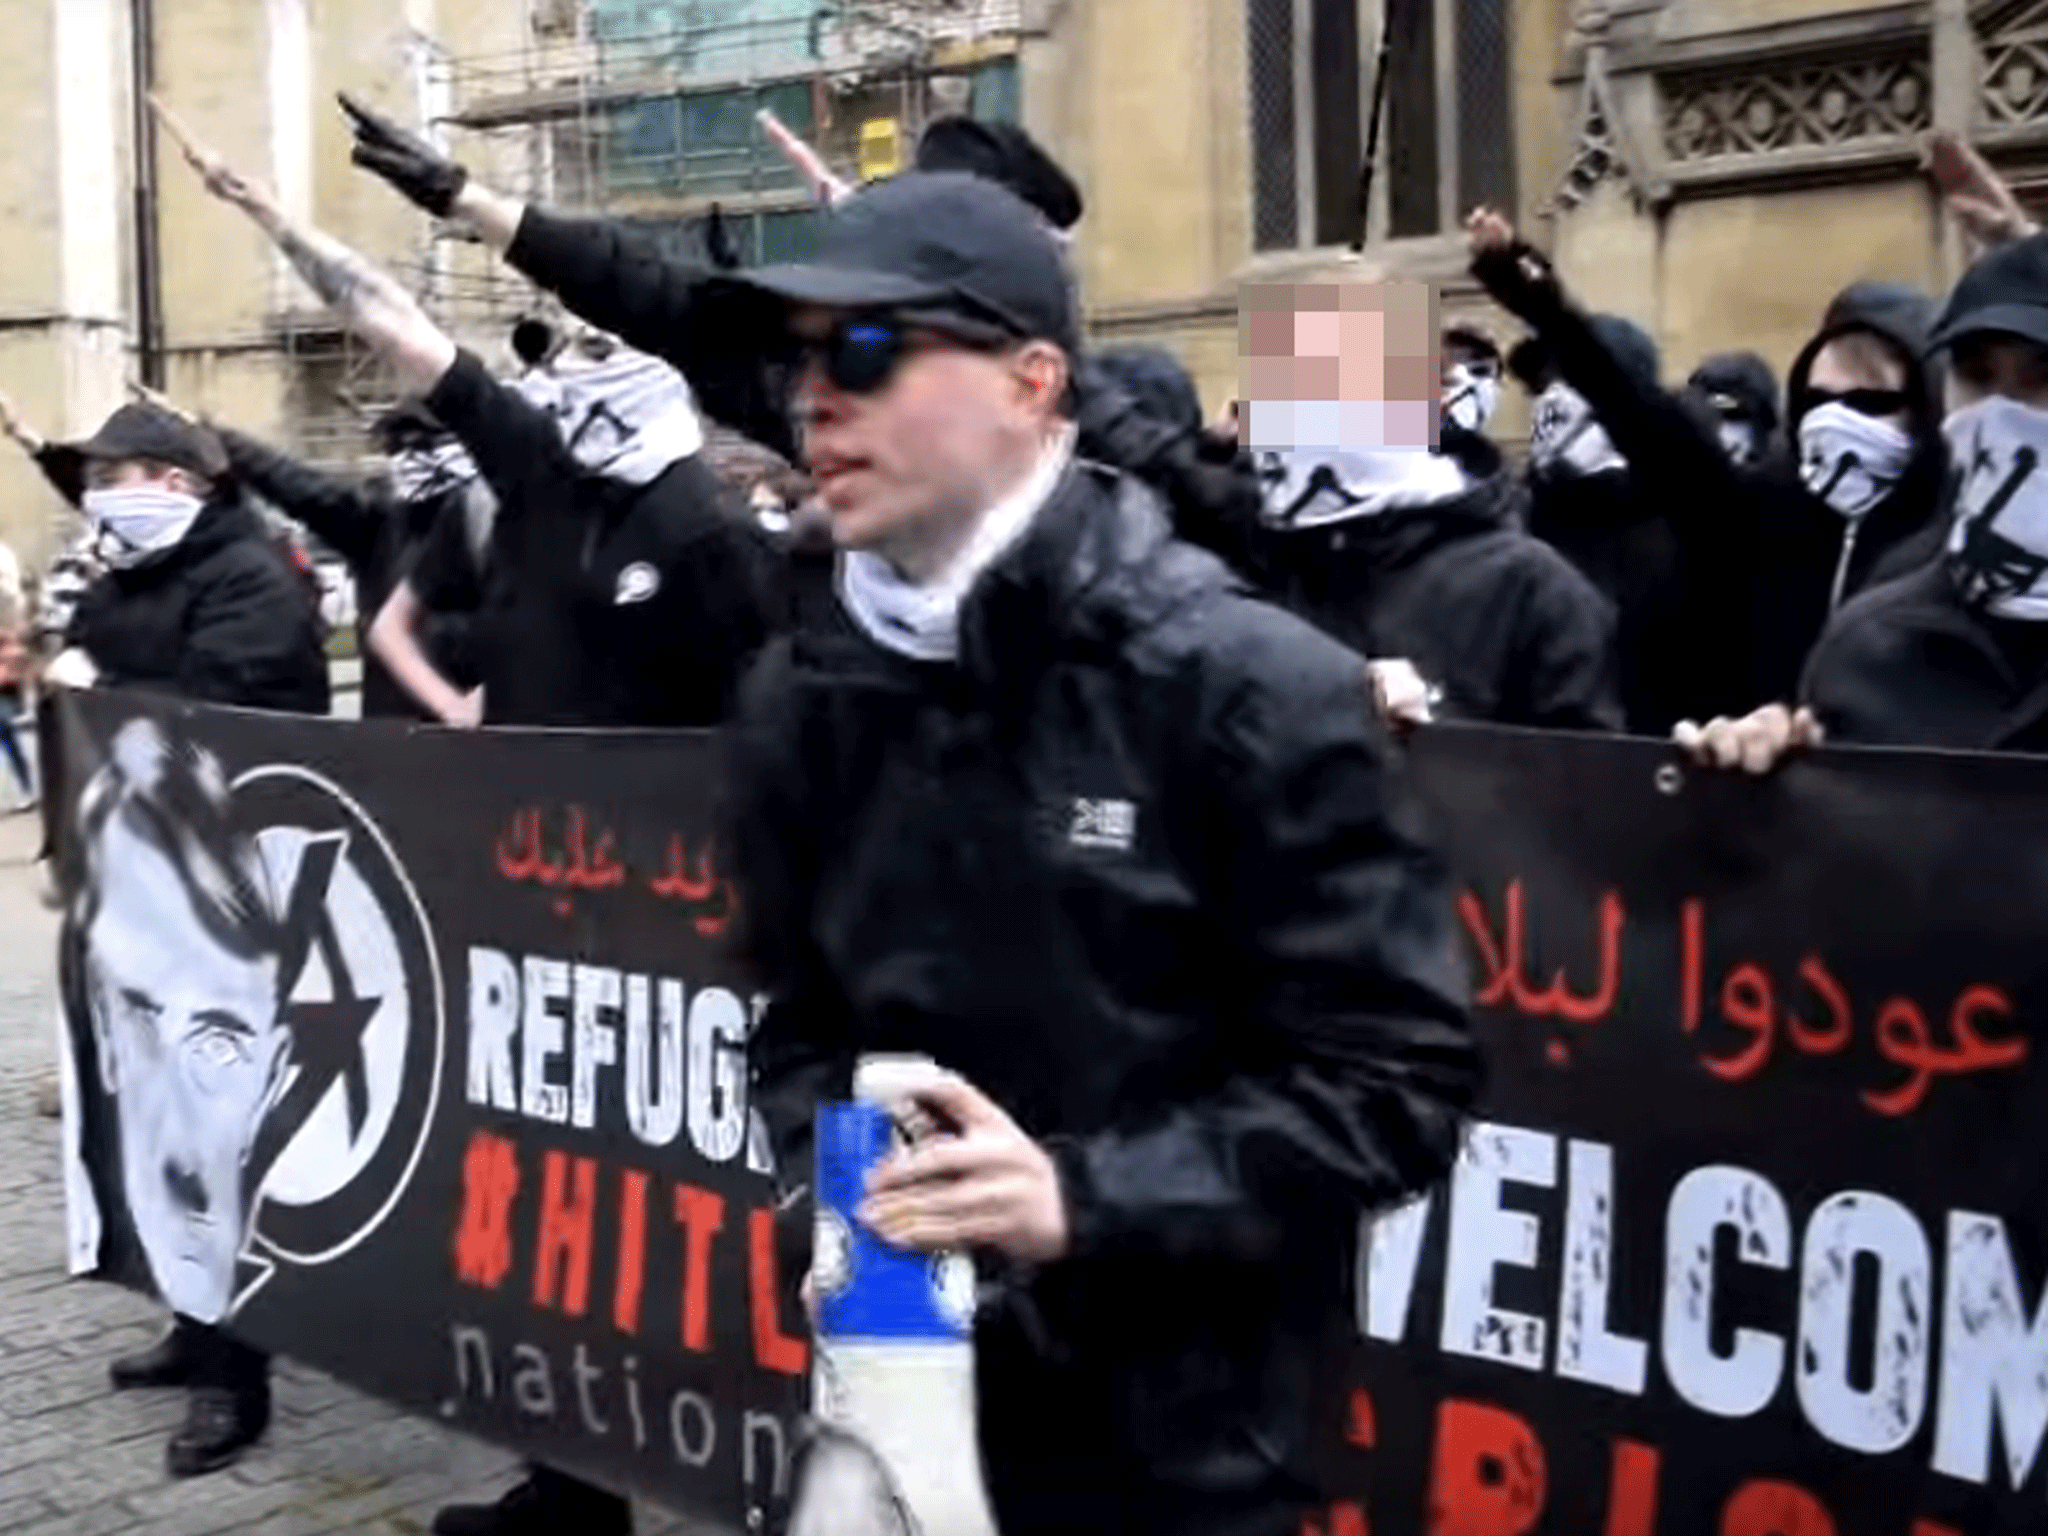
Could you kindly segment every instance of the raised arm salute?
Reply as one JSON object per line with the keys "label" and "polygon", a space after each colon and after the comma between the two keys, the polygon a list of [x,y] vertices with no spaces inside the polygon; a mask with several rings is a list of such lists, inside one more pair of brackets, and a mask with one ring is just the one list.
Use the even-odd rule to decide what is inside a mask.
{"label": "raised arm salute", "polygon": [[453,340],[439,329],[400,282],[339,241],[290,218],[268,189],[232,168],[223,157],[199,141],[173,111],[152,96],[150,106],[212,195],[246,213],[278,246],[309,286],[397,373],[400,387],[409,392],[430,390],[455,363],[458,350]]}

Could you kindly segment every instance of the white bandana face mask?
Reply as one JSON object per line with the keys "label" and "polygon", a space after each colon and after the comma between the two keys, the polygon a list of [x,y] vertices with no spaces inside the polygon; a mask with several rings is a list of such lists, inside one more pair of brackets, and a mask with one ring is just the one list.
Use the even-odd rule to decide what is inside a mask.
{"label": "white bandana face mask", "polygon": [[1491,421],[1499,403],[1500,383],[1498,376],[1488,371],[1474,369],[1465,363],[1452,366],[1443,395],[1443,412],[1445,420],[1463,430],[1474,433],[1482,432]]}
{"label": "white bandana face mask", "polygon": [[1887,497],[1901,478],[1913,454],[1913,441],[1900,427],[1853,410],[1835,400],[1815,407],[1802,418],[1798,432],[1801,480],[1809,491],[1849,521],[1859,521]]}
{"label": "white bandana face mask", "polygon": [[409,449],[392,455],[390,464],[395,492],[402,501],[415,502],[431,499],[461,487],[476,479],[479,472],[468,454],[459,444],[446,443],[433,449]]}
{"label": "white bandana face mask", "polygon": [[1425,448],[1357,448],[1266,449],[1254,455],[1264,492],[1263,510],[1266,523],[1283,528],[1310,528],[1377,514],[1391,508],[1435,504],[1457,499],[1470,485],[1454,459]]}
{"label": "white bandana face mask", "polygon": [[1548,475],[1560,477],[1588,476],[1628,467],[1594,416],[1590,404],[1568,385],[1556,381],[1539,393],[1534,403],[1531,437],[1531,455],[1534,465]]}
{"label": "white bandana face mask", "polygon": [[96,551],[108,566],[118,569],[132,568],[176,547],[186,536],[205,506],[199,498],[161,487],[146,485],[86,490],[82,508],[96,533]]}
{"label": "white bandana face mask", "polygon": [[688,384],[677,370],[645,354],[620,347],[603,362],[567,375],[530,374],[516,386],[528,399],[555,417],[573,456],[588,473],[633,486],[646,486],[674,464],[699,452],[705,437]]}
{"label": "white bandana face mask", "polygon": [[1957,473],[1954,520],[1949,543],[1949,562],[1964,601],[2002,618],[2048,621],[2048,471],[2048,413],[2004,397],[1993,397],[1951,414],[1944,425]]}

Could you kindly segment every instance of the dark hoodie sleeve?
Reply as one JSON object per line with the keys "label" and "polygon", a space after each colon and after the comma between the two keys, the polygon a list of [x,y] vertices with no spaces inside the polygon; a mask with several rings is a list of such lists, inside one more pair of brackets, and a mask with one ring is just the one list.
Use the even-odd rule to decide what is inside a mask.
{"label": "dark hoodie sleeve", "polygon": [[1614,733],[1625,730],[1625,714],[1620,700],[1616,644],[1616,615],[1613,606],[1574,566],[1546,546],[1536,545],[1545,563],[1530,587],[1514,645],[1521,697],[1516,703],[1515,722],[1532,728]]}
{"label": "dark hoodie sleeve", "polygon": [[1076,373],[1078,448],[1081,455],[1121,470],[1148,484],[1165,501],[1177,537],[1211,551],[1253,583],[1261,583],[1262,491],[1250,459],[1237,446],[1200,431],[1192,432],[1148,409],[1110,372],[1084,357]]}
{"label": "dark hoodie sleeve", "polygon": [[249,490],[304,527],[341,556],[358,581],[372,568],[391,511],[353,482],[324,473],[243,433],[225,427],[216,429],[237,478]]}
{"label": "dark hoodie sleeve", "polygon": [[1447,874],[1426,845],[1419,805],[1369,701],[1356,654],[1265,605],[1248,602],[1213,623],[1226,637],[1203,657],[1210,697],[1198,760],[1213,800],[1208,832],[1219,859],[1207,878],[1222,932],[1230,934],[1248,1052],[1260,1062],[1212,1093],[1186,1097],[1095,1132],[1047,1139],[1067,1203],[1073,1255],[1224,1256],[1270,1263],[1303,1233],[1325,1230],[1344,1213],[1384,1208],[1429,1185],[1449,1168],[1484,1072],[1468,1016],[1469,994]]}
{"label": "dark hoodie sleeve", "polygon": [[707,416],[796,463],[798,438],[787,409],[787,380],[768,347],[780,327],[763,296],[728,277],[677,258],[649,233],[612,219],[568,217],[529,204],[506,258],[510,263],[585,320],[619,336],[628,345],[663,359],[685,375]]}
{"label": "dark hoodie sleeve", "polygon": [[[1710,533],[1715,524],[1708,511],[1727,513],[1740,498],[1736,470],[1720,447],[1673,394],[1629,371],[1599,337],[1589,316],[1566,295],[1544,256],[1520,243],[1507,250],[1476,255],[1470,269],[1490,295],[1535,330],[1564,380],[1585,399],[1630,469],[1637,492],[1663,507],[1684,545]],[[1524,271],[1525,259],[1539,266],[1540,277]]]}

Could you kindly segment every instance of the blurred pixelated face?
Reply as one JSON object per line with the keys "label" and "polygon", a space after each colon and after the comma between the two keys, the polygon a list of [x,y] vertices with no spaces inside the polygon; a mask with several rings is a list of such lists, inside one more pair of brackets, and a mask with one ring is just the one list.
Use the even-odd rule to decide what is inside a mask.
{"label": "blurred pixelated face", "polygon": [[1249,290],[1240,317],[1240,440],[1253,451],[1429,449],[1436,445],[1443,374],[1434,293],[1426,283],[1333,283],[1270,284]]}

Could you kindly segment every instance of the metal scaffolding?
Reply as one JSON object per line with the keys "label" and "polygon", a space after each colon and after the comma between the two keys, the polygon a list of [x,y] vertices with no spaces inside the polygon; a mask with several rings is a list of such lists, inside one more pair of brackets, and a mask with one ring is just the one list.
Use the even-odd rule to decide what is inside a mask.
{"label": "metal scaffolding", "polygon": [[[1018,116],[1017,52],[1034,0],[903,0],[887,4],[828,3],[824,0],[530,0],[522,46],[496,55],[459,55],[424,35],[411,38],[406,57],[430,131],[490,185],[538,202],[633,219],[691,248],[697,223],[716,203],[747,260],[796,259],[810,246],[814,211],[805,186],[755,122],[758,109],[769,108],[851,182],[886,173],[905,161],[927,120],[952,111],[1009,120]],[[301,454],[339,466],[366,459],[365,427],[395,393],[378,362],[318,310],[280,306],[275,331],[291,362],[293,435]],[[423,221],[416,248],[396,264],[423,304],[455,337],[495,362],[504,358],[511,323],[548,307],[543,297],[501,261],[449,228]]]}
{"label": "metal scaffolding", "polygon": [[[768,107],[850,181],[895,169],[931,116],[960,110],[991,118],[1016,116],[1015,52],[1025,21],[1026,0],[925,0],[921,3],[822,4],[817,0],[571,0],[536,6],[524,46],[512,53],[449,60],[447,129],[465,157],[502,186],[539,201],[633,218],[679,239],[716,203],[749,261],[800,256],[809,244],[813,211],[805,187],[755,123],[757,110]],[[445,249],[433,264],[441,283],[434,295],[458,327],[500,327],[536,303],[536,296],[503,268]]]}

